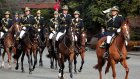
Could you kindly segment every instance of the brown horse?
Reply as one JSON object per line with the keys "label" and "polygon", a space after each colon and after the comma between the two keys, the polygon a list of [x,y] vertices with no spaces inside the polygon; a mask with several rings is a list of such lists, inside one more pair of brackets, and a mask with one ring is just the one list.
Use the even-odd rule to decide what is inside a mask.
{"label": "brown horse", "polygon": [[82,31],[79,37],[78,36],[79,40],[78,38],[79,41],[76,42],[76,46],[78,50],[79,51],[75,54],[74,61],[74,71],[77,72],[76,66],[77,62],[77,60],[76,60],[79,54],[80,54],[82,60],[81,63],[80,69],[77,71],[81,72],[83,67],[84,61],[85,53],[86,39],[86,35],[85,31]]}
{"label": "brown horse", "polygon": [[4,67],[4,61],[5,51],[7,53],[8,57],[8,63],[10,69],[11,67],[11,55],[13,51],[15,55],[16,53],[16,49],[15,45],[16,43],[16,39],[18,35],[19,31],[20,33],[21,28],[20,24],[16,22],[17,23],[15,23],[10,27],[3,40],[4,51],[2,55],[2,67]]}
{"label": "brown horse", "polygon": [[64,79],[63,75],[64,73],[64,67],[65,67],[64,63],[67,59],[69,62],[69,67],[70,77],[72,78],[73,77],[72,70],[72,64],[74,57],[74,53],[75,55],[74,50],[75,46],[74,41],[74,30],[73,32],[72,27],[68,27],[66,32],[64,36],[60,42],[59,40],[58,53],[59,55],[58,60],[59,68],[60,66],[59,73],[59,77],[60,79]]}
{"label": "brown horse", "polygon": [[38,50],[40,55],[39,66],[43,66],[43,63],[42,58],[43,52],[45,48],[48,44],[48,39],[49,33],[47,28],[43,27],[42,26],[40,33],[39,31],[39,36],[38,40],[39,44],[39,49]]}
{"label": "brown horse", "polygon": [[[21,43],[23,51],[21,59],[21,68],[22,72],[26,72],[24,70],[23,64],[25,53],[27,57],[28,58],[29,68],[29,74],[31,74],[33,70],[34,70],[37,63],[37,55],[38,43],[37,39],[38,41],[38,34],[37,30],[33,27],[29,26],[27,32],[26,32],[24,37],[21,39]],[[32,66],[31,63],[32,53],[34,57],[34,64],[32,69],[31,66]]]}
{"label": "brown horse", "polygon": [[[125,41],[130,39],[129,30],[129,25],[128,21],[124,21],[121,27],[121,31],[115,38],[110,46],[109,51],[110,54],[107,60],[108,61],[107,66],[105,72],[105,73],[109,72],[109,69],[111,66],[113,74],[113,79],[116,79],[116,75],[115,64],[119,62],[120,62],[125,69],[126,70],[126,74],[125,79],[128,79],[128,76],[129,70],[126,59],[127,53]],[[98,60],[98,64],[93,67],[96,69],[98,69],[100,75],[100,79],[102,79],[102,68],[105,63],[105,61],[106,61],[103,57],[105,50],[104,48],[100,48],[100,46],[106,39],[106,37],[104,37],[100,39],[97,44],[96,48],[96,52]]]}

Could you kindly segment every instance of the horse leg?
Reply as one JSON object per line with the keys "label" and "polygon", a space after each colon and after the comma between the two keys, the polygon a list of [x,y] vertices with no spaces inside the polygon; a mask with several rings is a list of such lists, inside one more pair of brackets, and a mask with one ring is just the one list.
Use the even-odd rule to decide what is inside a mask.
{"label": "horse leg", "polygon": [[71,52],[70,57],[70,62],[69,60],[70,64],[69,62],[70,66],[69,64],[70,73],[70,77],[73,78],[72,69],[72,64],[74,57],[74,52]]}
{"label": "horse leg", "polygon": [[[14,54],[15,56],[16,54],[16,48],[14,47],[12,47],[12,51]],[[16,61],[18,60],[14,59],[14,63],[18,62]]]}
{"label": "horse leg", "polygon": [[23,64],[25,53],[25,52],[22,53],[21,62],[21,68],[22,72],[26,72],[24,70]]}
{"label": "horse leg", "polygon": [[59,73],[58,77],[61,79],[64,79],[63,75],[64,73],[64,57],[61,57],[59,60],[59,67],[60,65]]}
{"label": "horse leg", "polygon": [[37,63],[37,53],[35,49],[33,53],[34,59],[34,63],[33,70],[34,70]]}
{"label": "horse leg", "polygon": [[11,53],[9,49],[10,48],[6,48],[6,50],[8,57],[8,68],[11,69]]}
{"label": "horse leg", "polygon": [[85,54],[84,51],[84,49],[82,49],[82,51],[80,55],[82,60],[81,62],[81,66],[79,70],[79,72],[81,72],[83,67]]}
{"label": "horse leg", "polygon": [[104,62],[103,63],[103,58],[98,58],[98,65],[97,63],[94,67],[96,70],[97,68],[99,72],[99,76],[100,78],[98,79],[102,79],[102,66]]}
{"label": "horse leg", "polygon": [[31,66],[33,66],[32,54],[31,50],[30,52],[30,56],[29,54],[31,61]]}
{"label": "horse leg", "polygon": [[28,59],[29,69],[29,74],[32,74],[31,63],[31,55],[29,50],[26,54]]}
{"label": "horse leg", "polygon": [[58,62],[56,57],[55,60],[55,70],[57,70],[57,62]]}
{"label": "horse leg", "polygon": [[43,66],[42,57],[42,53],[43,55],[44,48],[41,48],[40,55],[39,66]]}
{"label": "horse leg", "polygon": [[1,67],[3,68],[4,66],[4,62],[5,50],[4,50],[2,54],[2,63]]}
{"label": "horse leg", "polygon": [[112,73],[113,79],[116,79],[116,73],[115,64],[115,60],[113,58],[111,61],[112,72],[113,74]]}
{"label": "horse leg", "polygon": [[109,71],[110,65],[111,67],[110,61],[108,61],[107,66],[105,70],[105,74],[107,74]]}
{"label": "horse leg", "polygon": [[77,67],[76,69],[77,59],[76,61],[77,58],[75,54],[74,56],[74,70],[76,74],[77,72]]}
{"label": "horse leg", "polygon": [[122,66],[125,68],[126,72],[126,74],[125,79],[129,79],[128,78],[129,69],[127,64],[126,59],[122,61],[121,62]]}

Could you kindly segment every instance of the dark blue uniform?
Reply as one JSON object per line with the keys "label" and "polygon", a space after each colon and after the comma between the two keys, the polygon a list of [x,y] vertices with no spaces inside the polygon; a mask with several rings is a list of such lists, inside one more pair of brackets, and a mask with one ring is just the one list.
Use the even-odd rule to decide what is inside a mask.
{"label": "dark blue uniform", "polygon": [[58,31],[59,26],[60,22],[60,18],[58,17],[56,18],[52,18],[50,19],[50,23],[49,24],[50,28],[49,28],[51,32],[54,31]]}
{"label": "dark blue uniform", "polygon": [[79,18],[75,19],[77,18],[73,18],[72,21],[73,24],[78,32],[81,32],[79,31],[84,30],[84,26],[83,19]]}
{"label": "dark blue uniform", "polygon": [[21,22],[21,19],[19,17],[15,18],[17,17],[13,17],[12,21],[13,19],[13,23],[17,22]]}
{"label": "dark blue uniform", "polygon": [[41,17],[36,16],[35,18],[34,16],[34,21],[36,22],[34,22],[36,26],[36,28],[41,28],[45,26],[45,22],[44,17],[40,16]]}
{"label": "dark blue uniform", "polygon": [[111,35],[115,32],[116,32],[117,29],[121,27],[122,23],[124,20],[124,19],[121,15],[117,15],[113,20],[113,18],[107,22],[108,29],[107,27],[108,31],[108,33],[106,34]]}
{"label": "dark blue uniform", "polygon": [[34,16],[32,15],[25,16],[27,15],[25,15],[22,19],[22,24],[26,26],[32,26],[34,23]]}
{"label": "dark blue uniform", "polygon": [[12,26],[13,22],[12,24],[12,19],[8,18],[9,19],[5,18],[2,18],[1,22],[2,26],[2,31],[5,32],[6,32],[6,28],[7,30]]}
{"label": "dark blue uniform", "polygon": [[72,18],[70,14],[65,15],[61,13],[59,17],[60,17],[60,26],[59,31],[64,33],[64,30],[68,27],[69,27],[72,22]]}

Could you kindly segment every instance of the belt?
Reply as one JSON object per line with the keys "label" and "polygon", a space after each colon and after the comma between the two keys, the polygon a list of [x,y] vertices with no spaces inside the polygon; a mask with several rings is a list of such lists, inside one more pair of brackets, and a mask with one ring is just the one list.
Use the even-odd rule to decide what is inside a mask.
{"label": "belt", "polygon": [[24,24],[24,26],[31,26],[31,24]]}
{"label": "belt", "polygon": [[68,24],[63,24],[61,25],[66,27],[67,25]]}
{"label": "belt", "polygon": [[109,27],[108,26],[108,30],[113,31],[118,29],[119,28]]}

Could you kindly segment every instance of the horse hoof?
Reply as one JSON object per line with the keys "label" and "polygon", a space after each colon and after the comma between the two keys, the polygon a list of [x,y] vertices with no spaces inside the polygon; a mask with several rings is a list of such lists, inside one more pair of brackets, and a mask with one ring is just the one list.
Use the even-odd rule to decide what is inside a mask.
{"label": "horse hoof", "polygon": [[81,72],[81,70],[78,70],[78,72]]}
{"label": "horse hoof", "polygon": [[74,75],[70,74],[70,78],[73,78],[73,76]]}
{"label": "horse hoof", "polygon": [[44,65],[41,63],[38,65],[42,67]]}
{"label": "horse hoof", "polygon": [[25,71],[26,70],[22,69],[22,73],[25,73]]}
{"label": "horse hoof", "polygon": [[60,79],[65,79],[62,77],[60,77]]}
{"label": "horse hoof", "polygon": [[29,74],[32,74],[32,72],[29,72]]}
{"label": "horse hoof", "polygon": [[8,69],[12,69],[11,64],[10,66],[9,64]]}
{"label": "horse hoof", "polygon": [[61,73],[59,73],[58,76],[58,78],[61,78]]}
{"label": "horse hoof", "polygon": [[15,69],[18,70],[18,66],[16,66]]}

